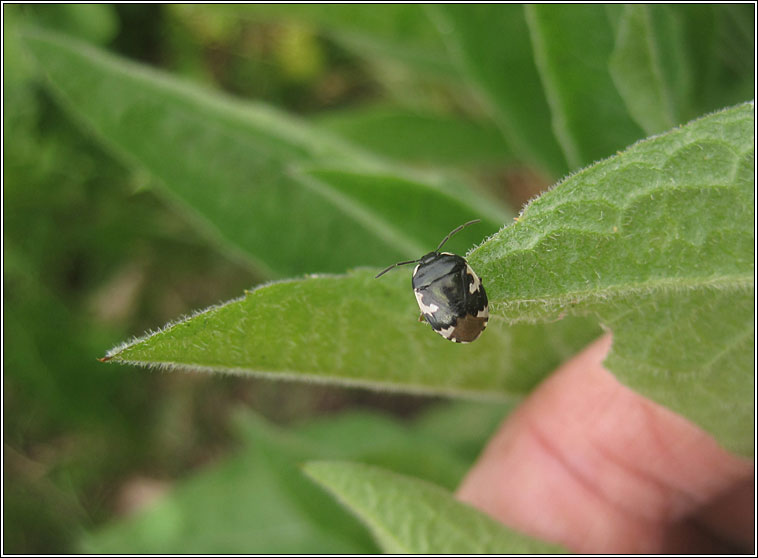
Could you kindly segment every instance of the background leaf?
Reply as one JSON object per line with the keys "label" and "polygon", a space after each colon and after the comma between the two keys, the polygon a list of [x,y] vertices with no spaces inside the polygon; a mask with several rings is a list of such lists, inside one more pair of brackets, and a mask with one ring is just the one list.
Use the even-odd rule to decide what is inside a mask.
{"label": "background leaf", "polygon": [[[208,467],[190,479],[181,481],[156,503],[138,514],[87,534],[81,541],[81,550],[94,553],[196,553],[211,552],[246,553],[252,548],[262,552],[325,553],[335,552],[374,553],[377,549],[362,525],[333,501],[332,497],[303,477],[300,467],[304,459],[350,459],[381,466],[401,473],[422,476],[453,490],[475,456],[468,451],[469,446],[478,452],[504,411],[501,405],[439,405],[412,422],[403,422],[380,413],[367,411],[345,412],[311,421],[286,430],[247,410],[238,409],[235,422],[242,448],[223,463]],[[452,451],[449,440],[459,440],[454,446],[464,451]],[[463,415],[468,421],[458,422]]]}
{"label": "background leaf", "polygon": [[698,4],[682,6],[677,12],[686,23],[684,41],[690,54],[692,72],[694,76],[694,100],[696,113],[708,112],[746,100],[755,96],[755,29],[752,23],[755,18],[755,7],[747,4]]}
{"label": "background leaf", "polygon": [[[81,551],[89,553],[244,553],[252,551],[267,553],[373,553],[376,549],[362,527],[324,493],[305,480],[297,469],[297,460],[306,444],[253,417],[246,417],[242,425],[248,437],[255,432],[255,443],[248,442],[243,449],[220,464],[198,473],[190,479],[179,483],[171,492],[137,515],[87,535],[81,542]],[[318,509],[317,522],[312,512],[314,507]],[[309,451],[319,450],[314,446]]]}
{"label": "background leaf", "polygon": [[227,6],[227,11],[250,19],[285,21],[296,21],[320,27],[334,39],[346,47],[372,59],[376,58],[397,61],[425,74],[455,75],[455,68],[444,54],[443,44],[434,27],[430,25],[423,5],[407,4],[389,4],[375,5],[370,11],[359,5],[341,4],[329,5],[327,9],[323,5],[309,4],[291,5],[256,4]]}
{"label": "background leaf", "polygon": [[663,131],[682,121],[680,115],[688,113],[691,90],[690,62],[686,57],[683,46],[681,22],[676,19],[674,14],[664,6],[628,5],[624,7],[616,35],[616,43],[609,62],[611,76],[632,117],[649,135]]}
{"label": "background leaf", "polygon": [[[34,32],[27,40],[67,105],[121,154],[159,179],[166,195],[193,218],[202,229],[226,249],[270,274],[294,274],[306,271],[341,271],[352,265],[377,265],[418,256],[456,225],[472,217],[483,217],[492,229],[508,214],[458,182],[455,198],[444,185],[400,173],[335,139],[271,108],[252,104],[242,105],[60,37]],[[322,179],[315,181],[296,171],[299,165],[316,163],[344,168],[353,173],[384,174],[397,187],[391,213],[377,212],[372,204],[354,198],[351,190]],[[421,220],[427,224],[421,237],[408,237],[402,224]],[[439,200],[438,211],[429,214],[427,207]],[[374,183],[383,192],[383,180]],[[283,235],[282,222],[289,223]]]}
{"label": "background leaf", "polygon": [[538,77],[522,5],[484,5],[440,4],[429,8],[437,21],[451,53],[492,111],[494,119],[518,156],[556,176],[564,175],[568,167],[552,132],[548,103]]}
{"label": "background leaf", "polygon": [[448,114],[439,114],[421,110],[388,106],[330,111],[315,118],[316,124],[373,152],[397,160],[429,165],[446,166],[486,164],[497,164],[501,166],[511,160],[513,156],[502,135],[494,125]]}
{"label": "background leaf", "polygon": [[753,174],[753,103],[748,103],[719,112],[657,137],[636,144],[623,153],[573,175],[527,207],[515,225],[505,229],[474,250],[469,257],[471,265],[487,278],[491,311],[517,319],[551,319],[563,313],[596,314],[614,333],[614,345],[608,364],[621,380],[645,395],[681,413],[714,434],[727,448],[746,454],[752,453],[752,402],[747,396],[753,381],[750,346],[754,341],[753,318],[754,179]]}
{"label": "background leaf", "polygon": [[113,6],[101,4],[54,4],[44,8],[35,8],[35,20],[37,24],[51,29],[62,30],[71,35],[96,44],[106,44],[114,38],[118,31],[119,24]]}
{"label": "background leaf", "polygon": [[374,467],[355,463],[337,462],[309,462],[304,467],[305,473],[332,493],[367,524],[386,553],[456,554],[521,553],[563,553],[560,547],[533,539],[511,530],[480,512],[454,499],[452,494],[430,483],[393,473]]}
{"label": "background leaf", "polygon": [[527,5],[525,9],[538,70],[551,109],[553,129],[571,169],[578,168],[609,155],[643,137],[644,133],[629,116],[609,74],[607,63],[614,46],[614,38],[608,14],[596,6],[554,5]]}

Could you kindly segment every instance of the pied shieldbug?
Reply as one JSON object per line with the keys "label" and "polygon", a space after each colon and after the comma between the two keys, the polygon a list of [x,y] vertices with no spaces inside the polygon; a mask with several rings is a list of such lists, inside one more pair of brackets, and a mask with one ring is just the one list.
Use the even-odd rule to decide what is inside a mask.
{"label": "pied shieldbug", "polygon": [[444,244],[454,235],[467,226],[480,222],[479,218],[459,226],[448,234],[434,251],[430,252],[418,259],[395,263],[377,274],[376,279],[397,266],[417,263],[412,275],[412,286],[422,315],[434,330],[446,339],[459,343],[470,343],[477,339],[486,327],[489,317],[487,295],[480,279],[463,257],[447,252],[439,252]]}

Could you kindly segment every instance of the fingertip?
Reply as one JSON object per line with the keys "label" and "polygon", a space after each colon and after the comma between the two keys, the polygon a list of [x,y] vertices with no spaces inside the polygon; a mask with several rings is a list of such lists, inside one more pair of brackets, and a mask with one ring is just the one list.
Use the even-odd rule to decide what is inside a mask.
{"label": "fingertip", "polygon": [[599,338],[558,368],[503,422],[458,489],[457,497],[512,527],[581,552],[655,552],[661,549],[662,534],[673,532],[671,528],[698,511],[698,507],[753,471],[748,463],[723,450],[711,436],[681,416],[622,385],[603,364],[614,342],[610,333]]}

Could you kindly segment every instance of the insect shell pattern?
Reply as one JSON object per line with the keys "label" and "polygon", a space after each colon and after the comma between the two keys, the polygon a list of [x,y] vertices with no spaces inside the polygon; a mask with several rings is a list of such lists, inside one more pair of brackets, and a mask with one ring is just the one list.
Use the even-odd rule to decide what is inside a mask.
{"label": "insect shell pattern", "polygon": [[412,284],[415,296],[422,314],[433,330],[446,339],[459,343],[469,343],[477,339],[486,327],[489,317],[487,295],[481,280],[463,257],[447,252],[439,251],[449,238],[467,226],[479,222],[478,219],[461,225],[446,236],[435,251],[430,252],[419,259],[393,264],[378,274],[377,278],[396,266],[417,263],[412,275]]}

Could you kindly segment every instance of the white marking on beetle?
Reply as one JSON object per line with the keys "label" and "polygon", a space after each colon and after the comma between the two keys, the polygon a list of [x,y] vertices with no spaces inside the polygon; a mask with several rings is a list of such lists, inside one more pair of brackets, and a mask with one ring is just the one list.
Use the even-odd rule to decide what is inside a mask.
{"label": "white marking on beetle", "polygon": [[488,307],[483,308],[485,309],[479,311],[476,316],[478,318],[484,318],[488,319],[489,316],[488,311]]}
{"label": "white marking on beetle", "polygon": [[420,264],[417,264],[414,269],[412,275],[413,276],[415,277],[420,266]]}
{"label": "white marking on beetle", "polygon": [[455,329],[455,326],[448,326],[450,327],[438,330],[438,333],[448,339],[455,340],[451,337]]}
{"label": "white marking on beetle", "polygon": [[423,313],[428,314],[434,314],[438,309],[439,311],[439,306],[433,303],[429,305],[425,304],[422,299],[424,295],[420,291],[414,290],[414,293],[418,303],[419,307]]}
{"label": "white marking on beetle", "polygon": [[481,286],[481,281],[471,268],[471,267],[467,265],[467,274],[471,276],[473,280],[469,287],[469,290],[471,294],[475,293]]}

